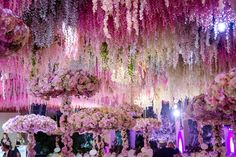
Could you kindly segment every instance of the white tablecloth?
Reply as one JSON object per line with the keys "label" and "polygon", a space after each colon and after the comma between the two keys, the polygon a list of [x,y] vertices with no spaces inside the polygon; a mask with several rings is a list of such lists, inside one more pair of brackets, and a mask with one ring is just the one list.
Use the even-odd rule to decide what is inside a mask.
{"label": "white tablecloth", "polygon": [[[19,146],[18,149],[21,155],[21,157],[27,157],[26,154],[27,149],[27,145],[21,145],[23,146]],[[2,152],[1,148],[0,151],[0,157],[2,157],[4,153],[5,152]]]}

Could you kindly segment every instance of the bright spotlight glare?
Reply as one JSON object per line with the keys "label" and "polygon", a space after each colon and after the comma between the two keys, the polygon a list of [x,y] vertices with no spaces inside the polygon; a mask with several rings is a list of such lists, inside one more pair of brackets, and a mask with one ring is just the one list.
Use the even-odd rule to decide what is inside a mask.
{"label": "bright spotlight glare", "polygon": [[230,140],[230,149],[231,153],[234,153],[235,151],[234,146],[233,137],[231,137]]}
{"label": "bright spotlight glare", "polygon": [[183,152],[183,146],[182,139],[179,139],[178,143],[179,145],[179,149],[182,154]]}
{"label": "bright spotlight glare", "polygon": [[222,22],[220,23],[218,23],[217,28],[219,32],[225,32],[226,28],[226,24]]}
{"label": "bright spotlight glare", "polygon": [[175,104],[173,108],[176,109],[179,107]]}
{"label": "bright spotlight glare", "polygon": [[174,114],[175,117],[179,117],[180,115],[180,111],[178,110],[174,110],[173,114]]}

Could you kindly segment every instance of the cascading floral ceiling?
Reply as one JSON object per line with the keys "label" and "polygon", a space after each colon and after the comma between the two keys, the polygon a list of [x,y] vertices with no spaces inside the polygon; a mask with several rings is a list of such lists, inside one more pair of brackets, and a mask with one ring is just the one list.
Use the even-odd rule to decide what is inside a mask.
{"label": "cascading floral ceiling", "polygon": [[[95,104],[106,104],[110,105],[123,102],[135,103],[145,106],[152,103],[157,109],[161,100],[173,100],[197,95],[205,89],[208,83],[216,73],[227,70],[236,65],[236,31],[235,27],[236,17],[236,2],[232,0],[160,0],[156,1],[150,0],[56,0],[22,0],[18,1],[12,0],[0,0],[0,7],[7,8],[24,21],[31,31],[31,38],[28,44],[21,49],[16,55],[0,59],[2,93],[18,93],[14,95],[22,95],[16,90],[20,89],[26,99],[22,102],[22,106],[28,103],[27,93],[24,93],[26,87],[17,87],[20,83],[51,70],[55,65],[62,67],[72,60],[77,60],[77,66],[98,76],[102,81],[102,87],[99,94],[89,100]],[[7,97],[2,94],[1,101],[9,103],[13,101],[17,104],[15,97]],[[8,79],[4,79],[6,73],[19,79],[12,78],[12,84]],[[56,101],[52,101],[47,103],[55,105]]]}

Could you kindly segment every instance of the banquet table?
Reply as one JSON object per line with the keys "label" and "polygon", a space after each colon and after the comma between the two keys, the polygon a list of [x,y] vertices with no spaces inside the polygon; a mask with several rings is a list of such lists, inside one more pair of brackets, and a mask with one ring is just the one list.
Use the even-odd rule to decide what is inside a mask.
{"label": "banquet table", "polygon": [[[22,145],[18,147],[18,149],[21,155],[21,157],[27,157],[26,153],[27,151],[27,145]],[[3,157],[4,153],[1,149],[0,152],[0,157]]]}

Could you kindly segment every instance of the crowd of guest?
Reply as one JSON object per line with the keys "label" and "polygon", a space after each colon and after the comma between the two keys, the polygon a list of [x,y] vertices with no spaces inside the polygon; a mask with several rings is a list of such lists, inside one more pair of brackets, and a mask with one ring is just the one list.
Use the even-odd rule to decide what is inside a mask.
{"label": "crowd of guest", "polygon": [[182,156],[178,148],[175,147],[174,143],[170,141],[170,143],[169,141],[167,145],[167,143],[161,143],[157,144],[156,142],[149,143],[151,144],[151,148],[153,149],[153,157],[182,157]]}
{"label": "crowd of guest", "polygon": [[21,155],[18,149],[19,146],[25,144],[24,138],[23,138],[21,134],[17,134],[17,137],[15,141],[14,146],[13,146],[11,141],[7,133],[3,133],[3,136],[1,140],[1,148],[4,153],[3,157],[21,157]]}

